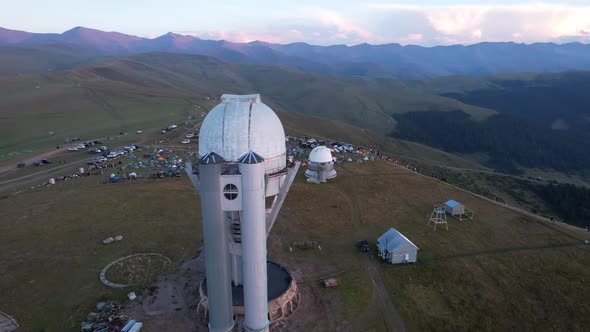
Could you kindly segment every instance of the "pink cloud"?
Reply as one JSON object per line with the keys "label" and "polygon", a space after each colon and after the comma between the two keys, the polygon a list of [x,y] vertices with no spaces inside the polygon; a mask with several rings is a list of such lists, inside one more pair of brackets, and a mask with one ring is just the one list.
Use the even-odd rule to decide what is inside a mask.
{"label": "pink cloud", "polygon": [[423,17],[433,31],[428,37],[437,40],[450,40],[465,43],[477,42],[483,39],[491,41],[502,41],[518,39],[527,42],[556,40],[565,36],[584,36],[580,31],[590,30],[590,5],[546,4],[542,3],[532,4],[478,5],[459,5],[437,6],[406,5],[395,3],[372,3],[367,5],[368,9],[373,11],[388,12],[392,14],[407,13],[412,13]]}

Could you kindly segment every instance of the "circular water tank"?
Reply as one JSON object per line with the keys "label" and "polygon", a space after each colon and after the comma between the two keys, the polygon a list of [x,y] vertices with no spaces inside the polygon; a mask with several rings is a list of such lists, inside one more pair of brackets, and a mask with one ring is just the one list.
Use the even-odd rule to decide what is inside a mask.
{"label": "circular water tank", "polygon": [[265,167],[268,173],[273,173],[286,167],[286,155],[285,134],[281,121],[271,108],[261,102],[260,95],[232,95],[224,94],[221,98],[221,103],[214,107],[205,118],[199,132],[199,155],[203,156],[210,152],[214,152],[221,156],[227,161],[236,161],[250,150],[257,154],[265,159]]}
{"label": "circular water tank", "polygon": [[330,149],[325,146],[318,146],[312,150],[310,154],[309,159],[311,162],[321,163],[325,163],[332,162],[332,157]]}

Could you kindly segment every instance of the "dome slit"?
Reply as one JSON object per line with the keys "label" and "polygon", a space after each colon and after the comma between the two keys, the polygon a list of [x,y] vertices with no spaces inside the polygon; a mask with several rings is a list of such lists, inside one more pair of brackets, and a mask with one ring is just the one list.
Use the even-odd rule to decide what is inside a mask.
{"label": "dome slit", "polygon": [[250,137],[251,135],[251,124],[252,112],[253,104],[254,103],[250,102],[248,120],[248,150],[251,151]]}

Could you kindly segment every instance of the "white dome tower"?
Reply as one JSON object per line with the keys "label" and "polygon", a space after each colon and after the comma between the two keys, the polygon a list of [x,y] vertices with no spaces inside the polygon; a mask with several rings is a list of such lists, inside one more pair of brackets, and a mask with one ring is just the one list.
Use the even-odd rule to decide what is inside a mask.
{"label": "white dome tower", "polygon": [[224,94],[221,98],[221,103],[213,108],[207,115],[200,129],[199,138],[199,155],[203,156],[210,152],[214,152],[222,157],[227,161],[235,161],[249,151],[253,151],[264,159],[266,172],[271,173],[286,166],[286,154],[285,135],[281,121],[275,113],[268,106],[261,102],[260,95],[234,95]]}
{"label": "white dome tower", "polygon": [[[240,310],[245,313],[244,325],[248,331],[267,331],[269,324],[268,300],[269,296],[267,275],[266,238],[278,213],[299,166],[287,168],[285,136],[282,124],[276,114],[260,100],[260,95],[233,95],[223,94],[221,102],[210,111],[201,125],[199,137],[199,179],[190,174],[193,182],[200,191],[205,241],[206,269],[206,303],[209,313],[209,327],[211,331],[228,331],[234,328],[233,316]],[[236,295],[242,302],[243,309],[236,310]],[[273,197],[271,206],[266,206],[268,197]],[[293,282],[285,284],[288,289],[295,286]],[[286,278],[282,277],[276,282],[285,283]],[[243,291],[243,296],[235,294]]]}
{"label": "white dome tower", "polygon": [[308,182],[314,183],[318,183],[325,182],[329,179],[335,178],[337,174],[334,168],[334,164],[332,156],[330,149],[325,146],[318,146],[311,151],[309,156],[308,167],[305,173],[306,177],[308,178]]}

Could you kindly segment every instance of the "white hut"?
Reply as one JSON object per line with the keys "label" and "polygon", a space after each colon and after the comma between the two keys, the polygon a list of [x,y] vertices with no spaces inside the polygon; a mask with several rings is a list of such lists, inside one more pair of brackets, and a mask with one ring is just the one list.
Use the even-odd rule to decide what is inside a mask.
{"label": "white hut", "polygon": [[318,146],[313,149],[310,153],[308,165],[305,174],[309,182],[319,183],[322,182],[326,182],[327,179],[331,179],[336,177],[336,171],[334,168],[334,163],[330,149],[325,146]]}
{"label": "white hut", "polygon": [[469,220],[473,221],[474,217],[474,212],[468,209],[462,204],[456,201],[452,200],[448,200],[444,205],[445,210],[446,212],[460,221]]}
{"label": "white hut", "polygon": [[416,262],[417,256],[417,250],[420,249],[402,234],[393,228],[391,228],[381,236],[378,239],[377,247],[379,252],[378,255],[383,259],[391,264],[408,263],[412,263]]}
{"label": "white hut", "polygon": [[465,210],[465,206],[462,204],[456,201],[452,200],[448,200],[445,204],[445,212],[453,216],[463,214]]}

